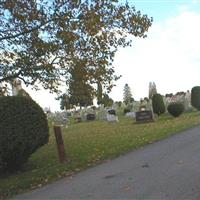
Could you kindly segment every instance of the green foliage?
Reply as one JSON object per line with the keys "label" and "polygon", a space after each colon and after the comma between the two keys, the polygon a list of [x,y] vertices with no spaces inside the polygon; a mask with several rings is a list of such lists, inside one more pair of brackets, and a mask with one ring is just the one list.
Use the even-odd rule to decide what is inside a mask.
{"label": "green foliage", "polygon": [[191,93],[191,102],[192,106],[199,110],[200,110],[200,86],[196,86],[192,88]]}
{"label": "green foliage", "polygon": [[134,101],[134,98],[133,100],[131,90],[128,84],[125,84],[124,88],[123,99],[126,105]]}
{"label": "green foliage", "polygon": [[152,102],[153,112],[157,114],[158,116],[164,113],[165,113],[166,109],[165,110],[165,106],[162,95],[158,94],[154,94],[152,98]]}
{"label": "green foliage", "polygon": [[120,4],[118,0],[100,1],[95,0],[87,1],[64,1],[52,0],[50,4],[43,0],[28,0],[8,1],[4,0],[0,5],[0,34],[1,63],[0,68],[0,83],[5,81],[9,82],[16,78],[23,80],[28,85],[35,85],[39,82],[45,89],[48,88],[52,91],[58,91],[58,83],[62,83],[61,80],[68,82],[71,75],[69,71],[77,61],[83,62],[86,66],[87,76],[91,83],[97,83],[97,80],[101,80],[102,85],[109,90],[113,85],[113,81],[119,78],[115,73],[112,63],[116,52],[119,47],[125,47],[131,45],[131,40],[126,36],[133,35],[136,37],[146,37],[146,33],[153,22],[147,15],[143,15],[132,6],[125,4]]}
{"label": "green foliage", "polygon": [[75,65],[74,63],[74,67],[70,69],[71,77],[69,83],[69,91],[70,103],[73,105],[82,107],[83,106],[88,106],[93,104],[93,100],[94,90],[92,86],[88,83],[88,79],[87,75],[86,66],[82,63],[77,61]]}
{"label": "green foliage", "polygon": [[48,132],[48,125],[47,121],[46,116],[43,111],[38,104],[31,99],[25,97],[15,96],[10,97],[0,97],[0,159],[0,172],[7,170],[14,170],[18,168],[24,164],[28,159],[32,153],[33,153],[40,147],[47,143],[49,135]]}
{"label": "green foliage", "polygon": [[101,102],[105,107],[109,107],[113,105],[114,102],[113,99],[110,98],[108,94],[103,94],[103,97]]}
{"label": "green foliage", "polygon": [[131,112],[131,109],[127,107],[125,107],[124,110],[124,114],[129,113],[127,112]]}
{"label": "green foliage", "polygon": [[122,102],[120,100],[118,103],[119,108],[120,107],[122,106]]}
{"label": "green foliage", "polygon": [[56,99],[59,100],[60,100],[60,109],[63,110],[65,109],[68,110],[72,108],[73,108],[73,106],[70,101],[70,97],[66,94],[63,94]]}
{"label": "green foliage", "polygon": [[57,98],[61,100],[60,105],[61,105],[61,109],[69,109],[75,106],[80,106],[80,107],[84,106],[88,106],[93,104],[94,93],[94,89],[89,83],[88,77],[87,74],[86,67],[83,63],[76,61],[76,63],[74,63],[74,65],[69,71],[71,75],[68,83],[69,87],[68,88],[68,94],[64,94]]}
{"label": "green foliage", "polygon": [[170,94],[165,94],[165,97],[173,97],[173,93],[168,93]]}
{"label": "green foliage", "polygon": [[168,112],[173,116],[175,117],[179,117],[184,111],[184,105],[180,102],[173,102],[169,104],[167,108]]}

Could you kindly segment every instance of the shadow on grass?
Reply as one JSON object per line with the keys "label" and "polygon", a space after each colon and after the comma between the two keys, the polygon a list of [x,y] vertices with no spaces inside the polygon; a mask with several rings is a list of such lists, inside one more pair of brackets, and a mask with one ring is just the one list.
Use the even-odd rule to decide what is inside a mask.
{"label": "shadow on grass", "polygon": [[36,163],[35,165],[33,162],[28,162],[24,164],[24,165],[17,169],[18,168],[8,170],[1,173],[0,174],[0,179],[4,179],[10,176],[16,175],[19,174],[26,172],[31,171],[35,169],[37,169]]}

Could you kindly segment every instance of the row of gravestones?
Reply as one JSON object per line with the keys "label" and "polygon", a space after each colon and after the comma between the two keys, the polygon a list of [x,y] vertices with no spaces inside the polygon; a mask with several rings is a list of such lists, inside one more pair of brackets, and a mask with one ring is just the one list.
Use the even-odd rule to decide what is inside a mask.
{"label": "row of gravestones", "polygon": [[[154,119],[153,112],[150,110],[141,110],[143,111],[134,112],[130,112],[126,113],[126,116],[131,118],[135,118],[137,123],[146,122],[150,122],[154,121]],[[66,112],[58,112],[54,113],[47,113],[48,118],[51,118],[52,122],[57,125],[62,125],[66,127],[68,127],[69,121],[68,116]],[[118,122],[119,120],[115,110],[113,109],[109,109],[108,111],[107,109],[106,117],[103,118],[103,119],[108,121],[109,122]],[[96,119],[97,117],[95,113],[87,113],[86,116],[86,120],[88,121],[92,121]],[[82,117],[79,115],[74,116],[75,122],[79,122],[83,121]]]}
{"label": "row of gravestones", "polygon": [[[48,118],[51,119],[52,123],[55,125],[61,125],[67,127],[68,127],[69,123],[69,117],[67,113],[65,112],[57,112],[53,113],[49,112],[46,112]],[[80,112],[74,116],[75,122],[81,122],[85,120],[88,121],[92,121],[96,119],[97,117],[95,113],[88,113],[84,116],[84,120],[82,116],[81,118]],[[106,118],[103,118],[110,122],[118,122],[118,118],[114,109],[111,109],[107,111],[107,113]]]}
{"label": "row of gravestones", "polygon": [[[108,111],[107,109],[106,115],[105,117],[105,112],[103,113],[104,115],[103,117],[101,116],[102,117],[98,116],[98,117],[99,119],[106,120],[110,122],[117,122],[119,121],[117,116],[116,115],[116,111],[113,109],[109,109]],[[87,113],[86,116],[86,120],[88,121],[92,121],[96,119],[97,117],[97,115],[94,113]],[[75,117],[75,121],[77,122],[81,122],[82,121],[82,117],[79,115]]]}

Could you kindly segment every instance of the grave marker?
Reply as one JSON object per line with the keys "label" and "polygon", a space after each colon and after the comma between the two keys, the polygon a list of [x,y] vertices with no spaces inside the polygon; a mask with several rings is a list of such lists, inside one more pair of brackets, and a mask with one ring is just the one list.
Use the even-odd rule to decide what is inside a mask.
{"label": "grave marker", "polygon": [[150,110],[143,110],[145,111],[140,111],[136,112],[136,123],[141,123],[150,122],[154,122],[153,112]]}

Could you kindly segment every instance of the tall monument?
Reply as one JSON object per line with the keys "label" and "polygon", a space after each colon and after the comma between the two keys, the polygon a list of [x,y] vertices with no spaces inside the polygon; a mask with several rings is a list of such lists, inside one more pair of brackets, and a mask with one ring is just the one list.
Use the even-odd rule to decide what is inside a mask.
{"label": "tall monument", "polygon": [[156,84],[154,82],[150,82],[149,85],[149,99],[153,99],[152,98],[154,94],[157,94]]}
{"label": "tall monument", "polygon": [[22,90],[22,88],[21,81],[18,79],[14,79],[11,84],[12,86],[12,94],[13,96],[17,96],[18,95],[20,90]]}

